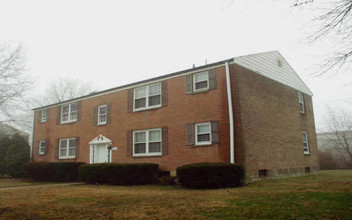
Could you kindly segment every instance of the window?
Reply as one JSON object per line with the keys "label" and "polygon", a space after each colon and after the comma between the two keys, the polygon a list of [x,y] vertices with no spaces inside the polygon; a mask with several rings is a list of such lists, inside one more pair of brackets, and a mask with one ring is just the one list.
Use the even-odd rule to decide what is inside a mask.
{"label": "window", "polygon": [[42,123],[47,122],[48,118],[48,109],[44,109],[43,111],[42,109],[41,120]]}
{"label": "window", "polygon": [[161,146],[162,136],[161,129],[157,128],[159,129],[154,129],[138,131],[134,131],[133,134],[133,155],[136,156],[149,156],[160,155],[162,154],[162,150]]}
{"label": "window", "polygon": [[98,107],[98,125],[102,125],[107,123],[107,105],[102,105]]}
{"label": "window", "polygon": [[40,141],[39,146],[39,155],[44,155],[45,154],[46,142],[47,141]]}
{"label": "window", "polygon": [[157,84],[153,84],[148,86],[141,87],[134,89],[134,110],[140,110],[152,108],[161,107],[161,85],[162,84],[158,83]]}
{"label": "window", "polygon": [[78,108],[78,104],[77,103],[74,103],[70,104],[62,106],[61,113],[61,123],[68,123],[77,121]]}
{"label": "window", "polygon": [[59,159],[75,158],[76,144],[76,138],[69,138],[67,139],[60,139],[59,148]]}
{"label": "window", "polygon": [[303,144],[304,154],[310,154],[309,150],[308,141],[308,137],[307,132],[303,131],[305,132],[302,132],[302,136],[303,140],[302,139]]}
{"label": "window", "polygon": [[194,92],[199,91],[208,90],[209,88],[209,81],[208,72],[201,72],[199,73],[195,73],[193,76],[193,80],[194,86],[193,84]]}
{"label": "window", "polygon": [[266,169],[262,170],[259,170],[259,177],[264,178],[262,177],[267,177],[268,175],[268,170]]}
{"label": "window", "polygon": [[198,145],[208,145],[212,143],[211,138],[211,124],[209,123],[200,123],[195,125],[195,137],[196,139],[195,144]]}
{"label": "window", "polygon": [[305,173],[310,173],[310,167],[305,167]]}
{"label": "window", "polygon": [[300,107],[300,111],[301,113],[305,113],[304,98],[303,94],[300,92],[298,94],[298,98]]}

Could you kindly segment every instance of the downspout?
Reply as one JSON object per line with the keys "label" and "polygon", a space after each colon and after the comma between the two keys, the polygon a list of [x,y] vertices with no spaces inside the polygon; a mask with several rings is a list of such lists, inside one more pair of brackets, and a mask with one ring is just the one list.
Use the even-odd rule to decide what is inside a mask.
{"label": "downspout", "polygon": [[231,89],[231,85],[229,67],[229,62],[226,62],[225,64],[226,76],[227,89],[228,105],[229,116],[230,134],[230,163],[234,164],[235,162],[234,140],[234,132],[233,115],[232,96]]}
{"label": "downspout", "polygon": [[34,132],[35,118],[35,111],[33,111],[33,118],[32,133],[32,140],[30,146],[30,162],[32,162],[32,155],[34,154],[32,154],[34,139]]}

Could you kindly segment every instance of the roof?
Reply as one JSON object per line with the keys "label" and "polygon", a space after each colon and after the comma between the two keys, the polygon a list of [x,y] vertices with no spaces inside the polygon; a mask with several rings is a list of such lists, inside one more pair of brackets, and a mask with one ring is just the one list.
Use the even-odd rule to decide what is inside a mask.
{"label": "roof", "polygon": [[[313,94],[303,81],[281,54],[277,51],[270,51],[266,52],[248,55],[236,57],[205,65],[172,73],[124,85],[93,93],[87,95],[64,101],[44,106],[38,107],[31,110],[37,110],[60,105],[67,103],[84,99],[109,93],[114,92],[118,90],[125,89],[141,84],[149,82],[177,76],[190,72],[192,72],[216,66],[225,64],[227,62],[234,63],[250,70],[266,77],[273,80],[288,86],[297,90],[312,96]],[[280,67],[278,66],[278,62],[280,62]]]}
{"label": "roof", "polygon": [[24,136],[29,136],[29,134],[25,132],[19,130],[8,125],[4,124],[0,122],[0,136],[4,135],[5,136],[10,136],[16,134],[14,133],[19,133],[19,135]]}

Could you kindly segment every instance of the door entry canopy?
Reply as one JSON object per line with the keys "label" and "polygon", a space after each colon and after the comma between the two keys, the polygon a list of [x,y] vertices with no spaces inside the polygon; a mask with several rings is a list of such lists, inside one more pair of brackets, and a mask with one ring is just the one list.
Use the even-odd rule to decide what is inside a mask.
{"label": "door entry canopy", "polygon": [[106,144],[110,145],[111,146],[112,141],[104,136],[100,134],[99,136],[95,138],[91,141],[88,143],[91,145]]}

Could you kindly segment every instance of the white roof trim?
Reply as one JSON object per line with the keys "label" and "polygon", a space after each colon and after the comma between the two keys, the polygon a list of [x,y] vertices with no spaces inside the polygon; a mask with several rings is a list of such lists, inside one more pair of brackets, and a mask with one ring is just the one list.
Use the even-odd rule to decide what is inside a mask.
{"label": "white roof trim", "polygon": [[112,141],[104,136],[102,135],[99,136],[95,138],[91,141],[89,143],[90,145],[99,144],[107,144],[112,143]]}
{"label": "white roof trim", "polygon": [[[309,89],[300,77],[285,59],[278,51],[269,51],[271,52],[266,52],[249,55],[237,57],[234,58],[234,63],[268,78],[280,83],[286,85],[299,91],[307,94],[311,96],[313,95],[312,91]],[[281,67],[278,66],[278,60],[281,62]]]}

